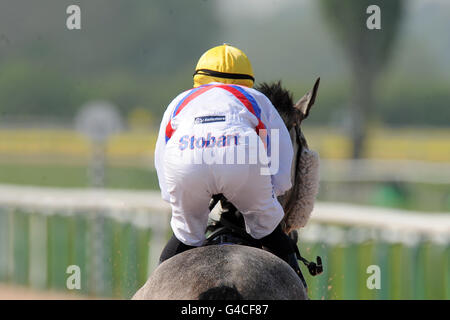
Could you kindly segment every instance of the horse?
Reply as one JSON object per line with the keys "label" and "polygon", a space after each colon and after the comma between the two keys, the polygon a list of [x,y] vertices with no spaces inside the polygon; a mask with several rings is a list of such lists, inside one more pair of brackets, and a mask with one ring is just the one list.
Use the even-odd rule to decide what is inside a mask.
{"label": "horse", "polygon": [[[176,255],[160,264],[149,277],[147,281],[136,293],[132,299],[137,300],[237,300],[241,299],[260,300],[308,300],[307,290],[297,274],[286,262],[269,252],[250,246],[238,244],[215,244],[191,249]],[[293,187],[278,199],[286,212],[282,223],[284,231],[296,239],[296,229],[305,225],[309,218],[318,188],[318,155],[308,149],[308,145],[300,127],[301,123],[308,116],[317,94],[320,78],[318,78],[310,91],[294,104],[292,94],[283,88],[280,81],[269,84],[265,83],[258,85],[256,89],[266,95],[278,111],[290,134],[294,148],[294,160],[292,172]]]}

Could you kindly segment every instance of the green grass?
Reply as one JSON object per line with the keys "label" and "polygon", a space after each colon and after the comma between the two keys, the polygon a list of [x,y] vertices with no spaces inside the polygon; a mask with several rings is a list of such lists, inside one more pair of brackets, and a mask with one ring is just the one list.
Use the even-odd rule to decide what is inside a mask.
{"label": "green grass", "polygon": [[323,201],[345,202],[366,205],[417,211],[432,212],[446,212],[450,211],[450,194],[448,185],[418,183],[368,182],[326,182],[322,181],[320,187],[318,200]]}

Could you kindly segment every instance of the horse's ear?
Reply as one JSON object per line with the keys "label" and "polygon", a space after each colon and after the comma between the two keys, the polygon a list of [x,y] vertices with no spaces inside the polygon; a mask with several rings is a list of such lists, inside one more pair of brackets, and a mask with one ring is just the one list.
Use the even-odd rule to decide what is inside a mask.
{"label": "horse's ear", "polygon": [[317,94],[320,82],[320,78],[321,77],[317,78],[312,90],[305,94],[293,107],[299,111],[300,111],[302,117],[301,121],[302,120],[308,117],[309,113],[309,111],[314,104]]}

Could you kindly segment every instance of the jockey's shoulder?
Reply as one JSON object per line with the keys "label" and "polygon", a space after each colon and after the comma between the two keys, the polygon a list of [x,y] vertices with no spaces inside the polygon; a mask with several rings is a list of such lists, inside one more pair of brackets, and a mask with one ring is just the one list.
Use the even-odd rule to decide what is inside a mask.
{"label": "jockey's shoulder", "polygon": [[262,104],[269,105],[273,107],[272,103],[268,97],[263,93],[253,88],[243,86],[241,87],[246,89],[245,90],[249,93],[257,100],[258,104]]}
{"label": "jockey's shoulder", "polygon": [[257,99],[258,103],[264,102],[267,103],[272,104],[265,94],[264,94],[256,89],[244,86],[241,85],[240,87],[244,89],[247,93],[251,94],[253,97]]}
{"label": "jockey's shoulder", "polygon": [[261,92],[253,88],[241,85],[238,86],[242,88],[245,90],[245,91],[256,97],[257,96],[264,96]]}

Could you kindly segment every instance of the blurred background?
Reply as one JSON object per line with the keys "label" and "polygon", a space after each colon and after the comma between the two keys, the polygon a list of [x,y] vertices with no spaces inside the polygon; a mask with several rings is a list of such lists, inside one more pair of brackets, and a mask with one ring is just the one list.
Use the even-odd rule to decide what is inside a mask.
{"label": "blurred background", "polygon": [[[213,46],[227,43],[242,49],[251,60],[257,82],[281,81],[297,100],[311,88],[316,78],[321,76],[321,84],[315,106],[302,127],[310,147],[321,156],[321,184],[314,219],[304,233],[301,248],[307,256],[321,255],[325,261],[325,275],[309,279],[312,297],[319,299],[446,299],[450,297],[449,239],[450,187],[450,37],[450,3],[444,0],[374,1],[344,0],[282,0],[274,1],[238,0],[144,1],[107,0],[87,1],[45,0],[37,1],[5,0],[0,3],[0,298],[51,297],[102,297],[129,298],[144,281],[155,266],[155,260],[168,234],[169,213],[157,196],[158,184],[153,164],[154,145],[163,112],[173,98],[192,86],[192,73],[201,54]],[[67,265],[79,265],[82,271],[82,290],[67,290]],[[366,285],[368,265],[381,266],[382,289],[369,290]],[[381,30],[368,30],[366,8],[374,3],[381,8]],[[81,10],[81,30],[68,30],[66,9],[75,3]],[[336,219],[321,219],[321,211],[335,213]],[[354,211],[353,219],[341,221],[339,216]],[[374,222],[371,217],[383,217],[384,225]]]}

